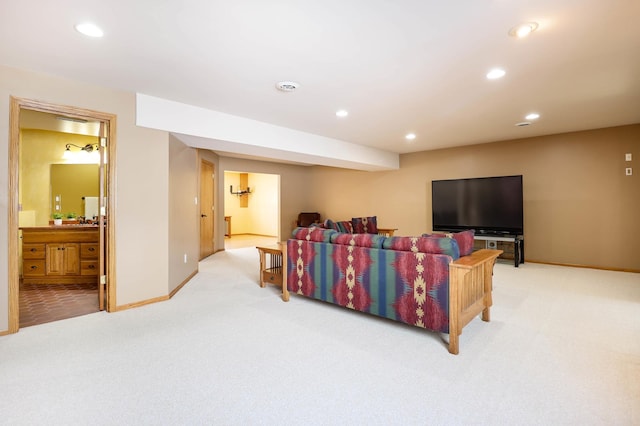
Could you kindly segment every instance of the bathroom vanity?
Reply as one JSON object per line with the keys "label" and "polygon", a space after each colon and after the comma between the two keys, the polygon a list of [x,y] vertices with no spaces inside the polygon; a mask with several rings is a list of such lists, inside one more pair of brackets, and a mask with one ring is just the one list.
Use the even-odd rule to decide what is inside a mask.
{"label": "bathroom vanity", "polygon": [[99,274],[99,228],[95,225],[63,225],[59,226],[25,227],[21,228],[22,233],[22,275],[24,283],[43,284],[96,282]]}

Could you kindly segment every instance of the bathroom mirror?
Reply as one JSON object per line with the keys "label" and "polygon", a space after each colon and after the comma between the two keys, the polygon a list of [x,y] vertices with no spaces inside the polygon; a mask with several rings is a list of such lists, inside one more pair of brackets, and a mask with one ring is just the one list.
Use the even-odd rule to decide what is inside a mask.
{"label": "bathroom mirror", "polygon": [[[93,215],[92,201],[97,202],[99,194],[99,169],[97,164],[51,164],[50,173],[51,197],[51,212],[74,213],[78,216],[84,216],[85,212],[85,206],[89,208],[90,219]],[[84,196],[89,198],[85,203]]]}

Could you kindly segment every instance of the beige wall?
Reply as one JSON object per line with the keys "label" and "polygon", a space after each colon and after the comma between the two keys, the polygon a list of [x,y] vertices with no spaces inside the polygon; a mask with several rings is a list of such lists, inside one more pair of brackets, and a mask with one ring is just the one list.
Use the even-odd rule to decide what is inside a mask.
{"label": "beige wall", "polygon": [[[620,269],[640,270],[640,222],[636,219],[640,208],[640,124],[613,128],[540,137],[401,155],[401,170],[390,172],[361,172],[319,167],[313,169],[313,191],[315,196],[306,207],[321,212],[324,218],[342,220],[361,215],[377,215],[380,227],[398,227],[397,235],[417,235],[431,230],[431,180],[521,174],[524,184],[524,215],[526,259],[536,261]],[[635,165],[634,176],[625,176],[625,168]],[[625,162],[625,153],[633,153],[633,162]]]}
{"label": "beige wall", "polygon": [[199,248],[199,207],[195,200],[199,198],[198,183],[199,176],[197,150],[185,145],[174,137],[170,135],[169,142],[169,244],[168,262],[169,272],[168,289],[169,293],[179,286],[187,278],[198,270]]}
{"label": "beige wall", "polygon": [[117,191],[115,195],[117,210],[115,223],[117,292],[116,303],[120,306],[167,295],[168,268],[167,263],[159,260],[168,258],[168,133],[135,126],[135,95],[59,78],[0,66],[0,160],[0,254],[0,332],[8,329],[8,242],[7,238],[8,216],[8,169],[9,109],[10,96],[39,100],[56,104],[69,105],[110,113],[117,115]]}

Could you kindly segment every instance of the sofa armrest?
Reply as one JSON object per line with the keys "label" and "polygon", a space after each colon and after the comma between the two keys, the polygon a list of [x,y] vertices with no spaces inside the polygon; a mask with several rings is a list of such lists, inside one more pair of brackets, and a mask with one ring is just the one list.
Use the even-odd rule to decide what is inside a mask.
{"label": "sofa armrest", "polygon": [[492,283],[493,267],[497,258],[504,251],[483,249],[449,263],[449,352],[456,355],[459,350],[459,337],[464,326],[468,323],[477,315],[482,314],[482,321],[490,321],[490,308],[492,304]]}

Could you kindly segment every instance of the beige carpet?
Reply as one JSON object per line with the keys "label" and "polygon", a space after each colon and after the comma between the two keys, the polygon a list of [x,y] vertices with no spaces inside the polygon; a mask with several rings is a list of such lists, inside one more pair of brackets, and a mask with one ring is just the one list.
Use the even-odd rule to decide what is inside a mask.
{"label": "beige carpet", "polygon": [[450,355],[440,335],[293,295],[289,304],[281,301],[277,287],[258,287],[258,254],[254,247],[220,252],[201,263],[200,273],[171,300],[113,314],[99,313],[22,329],[18,334],[0,337],[0,424],[126,425],[450,425],[639,425],[640,417],[640,275],[526,263],[518,268],[504,262],[495,266],[493,322],[485,323],[475,318],[460,338],[460,356]]}

